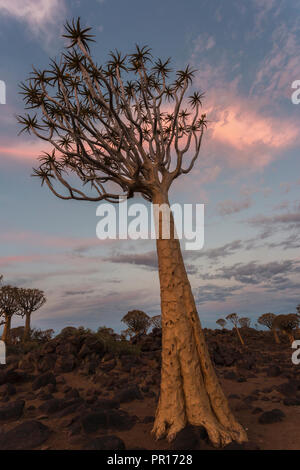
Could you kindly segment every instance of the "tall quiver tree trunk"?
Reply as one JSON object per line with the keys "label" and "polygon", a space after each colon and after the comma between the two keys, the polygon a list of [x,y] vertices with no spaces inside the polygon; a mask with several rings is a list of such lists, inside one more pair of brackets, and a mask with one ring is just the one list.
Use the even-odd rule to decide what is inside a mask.
{"label": "tall quiver tree trunk", "polygon": [[[174,237],[174,219],[170,213],[170,239],[162,239],[162,217],[159,218],[159,235],[157,239],[157,246],[161,299],[162,327],[162,363],[160,396],[152,432],[157,439],[167,436],[169,441],[173,440],[177,433],[189,423],[198,426],[203,426],[206,430],[210,440],[215,447],[223,446],[234,440],[238,442],[247,441],[247,436],[245,431],[235,419],[231,412],[226,398],[221,388],[213,367],[211,361],[197,312],[194,299],[183,261],[179,240]],[[169,204],[167,195],[157,194],[153,199],[153,204]]]}
{"label": "tall quiver tree trunk", "polygon": [[10,341],[10,337],[11,321],[11,317],[10,315],[6,315],[5,318],[5,322],[1,340],[4,341],[7,345]]}
{"label": "tall quiver tree trunk", "polygon": [[243,339],[241,335],[238,327],[236,326],[235,326],[237,333],[239,339],[242,345],[244,346],[244,344],[245,344]]}
{"label": "tall quiver tree trunk", "polygon": [[27,341],[29,339],[30,335],[31,328],[30,327],[30,319],[31,315],[30,312],[26,312],[25,317],[25,325],[24,332],[23,341]]}

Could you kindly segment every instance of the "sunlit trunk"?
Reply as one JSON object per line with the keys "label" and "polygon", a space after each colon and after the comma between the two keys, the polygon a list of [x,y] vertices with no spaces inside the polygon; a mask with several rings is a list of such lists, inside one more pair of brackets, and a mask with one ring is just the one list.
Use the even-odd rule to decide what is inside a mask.
{"label": "sunlit trunk", "polygon": [[[235,419],[229,408],[228,402],[220,386],[211,361],[198,315],[183,260],[179,241],[172,236],[170,239],[157,238],[157,248],[161,297],[162,329],[162,363],[160,396],[152,432],[156,438],[167,437],[169,441],[173,440],[178,432],[185,427],[188,423],[205,428],[213,445],[217,447],[226,445],[232,441],[243,442],[247,440],[247,435],[243,428]],[[168,198],[158,194],[153,200],[154,204],[168,203]],[[171,235],[173,231],[174,221],[171,215]]]}
{"label": "sunlit trunk", "polygon": [[25,319],[25,323],[24,334],[23,341],[27,341],[29,339],[30,335],[30,314],[28,313],[26,313]]}
{"label": "sunlit trunk", "polygon": [[5,322],[1,340],[4,341],[7,345],[10,341],[10,337],[11,321],[11,316],[5,316]]}
{"label": "sunlit trunk", "polygon": [[244,345],[244,341],[241,335],[238,327],[236,325],[235,329],[236,327],[237,334],[240,341],[242,345]]}
{"label": "sunlit trunk", "polygon": [[280,344],[280,340],[277,332],[276,329],[273,329],[274,338],[276,343],[279,344]]}

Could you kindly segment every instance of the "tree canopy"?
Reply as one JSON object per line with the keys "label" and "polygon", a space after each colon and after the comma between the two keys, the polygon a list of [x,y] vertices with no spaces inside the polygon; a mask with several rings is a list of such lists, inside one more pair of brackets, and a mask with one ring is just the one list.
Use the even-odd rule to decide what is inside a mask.
{"label": "tree canopy", "polygon": [[273,313],[266,313],[262,315],[257,320],[259,324],[265,326],[270,329],[272,329],[274,318],[275,320],[276,315]]}
{"label": "tree canopy", "polygon": [[23,130],[51,144],[51,151],[40,156],[40,166],[34,170],[34,175],[40,178],[42,183],[47,185],[55,195],[63,199],[119,202],[119,196],[131,197],[137,192],[151,202],[154,193],[163,187],[168,190],[173,180],[192,169],[199,153],[203,132],[206,126],[206,115],[200,112],[203,94],[197,90],[187,98],[186,93],[192,82],[195,71],[189,66],[173,74],[175,79],[168,81],[171,73],[170,60],[153,59],[150,47],[137,45],[131,54],[123,54],[117,50],[110,52],[107,63],[99,65],[91,58],[90,47],[93,38],[89,28],[83,28],[79,19],[65,25],[65,38],[70,42],[58,60],[52,60],[48,70],[41,70],[34,68],[27,81],[20,85],[26,107],[31,112],[17,118]]}
{"label": "tree canopy", "polygon": [[126,324],[131,331],[135,334],[144,333],[146,333],[151,323],[151,318],[144,312],[140,310],[131,310],[133,311],[129,311],[122,319],[122,322]]}

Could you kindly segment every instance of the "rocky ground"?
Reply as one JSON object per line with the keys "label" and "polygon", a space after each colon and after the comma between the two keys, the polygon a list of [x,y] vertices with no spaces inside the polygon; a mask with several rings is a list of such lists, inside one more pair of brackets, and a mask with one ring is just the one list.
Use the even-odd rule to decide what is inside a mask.
{"label": "rocky ground", "polygon": [[[152,450],[167,449],[181,450],[200,449],[211,449],[201,428],[189,427],[180,433],[173,443],[169,444],[164,440],[154,441],[150,435],[159,391],[161,334],[158,328],[146,336],[136,339],[134,349],[109,352],[106,344],[93,334],[86,332],[77,333],[75,329],[69,329],[63,334],[25,354],[16,348],[11,351],[6,366],[0,366],[0,449],[110,449],[118,450],[148,449]],[[233,330],[204,330],[210,351],[219,377],[232,409],[240,422],[247,428],[249,443],[241,447],[245,449],[300,449],[300,366],[293,365],[291,361],[292,350],[286,342],[276,346],[270,333],[245,328],[243,332],[246,346],[240,346]],[[241,448],[233,443],[228,448],[235,449]]]}

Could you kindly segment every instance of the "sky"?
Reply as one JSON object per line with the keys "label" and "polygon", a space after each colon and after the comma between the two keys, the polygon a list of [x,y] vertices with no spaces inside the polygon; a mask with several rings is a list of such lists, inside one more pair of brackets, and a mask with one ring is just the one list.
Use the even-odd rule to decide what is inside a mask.
{"label": "sky", "polygon": [[[94,329],[104,325],[119,331],[125,327],[119,322],[129,309],[142,309],[151,316],[160,313],[159,284],[154,240],[100,240],[96,238],[97,203],[59,200],[31,174],[37,158],[45,148],[43,142],[19,132],[16,115],[23,113],[24,107],[18,86],[28,76],[32,66],[47,68],[50,59],[58,56],[65,44],[61,37],[65,21],[80,16],[83,24],[92,27],[96,42],[90,50],[98,63],[105,62],[110,51],[116,48],[125,53],[132,52],[136,44],[151,46],[153,56],[165,59],[171,56],[174,69],[181,69],[189,64],[196,69],[193,88],[206,92],[203,107],[209,121],[198,161],[193,171],[175,181],[170,194],[171,202],[205,204],[205,244],[200,251],[184,251],[184,256],[202,325],[214,328],[217,319],[233,312],[250,317],[254,326],[259,315],[267,312],[292,313],[300,302],[300,162],[300,106],[292,103],[292,83],[300,78],[300,0],[190,0],[184,3],[178,0],[28,0],[0,0],[0,79],[6,83],[6,104],[0,104],[0,271],[6,283],[45,290],[47,302],[33,317],[33,327],[59,330],[67,325],[84,326]],[[17,318],[12,325],[21,324]]]}

